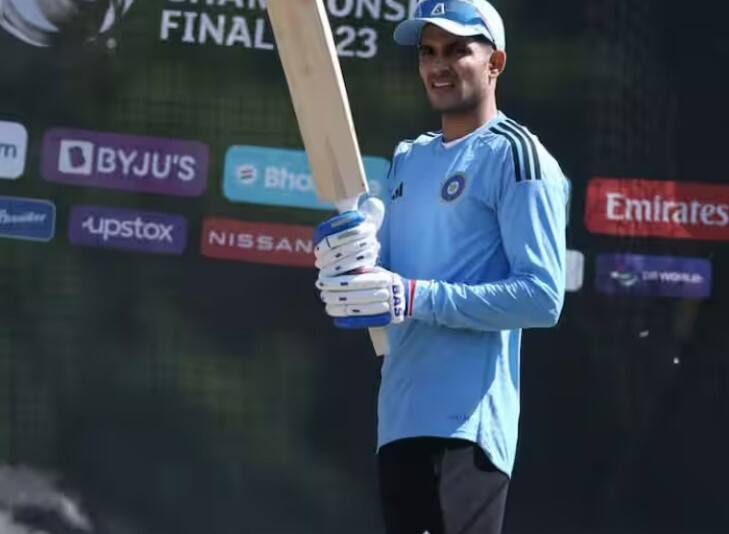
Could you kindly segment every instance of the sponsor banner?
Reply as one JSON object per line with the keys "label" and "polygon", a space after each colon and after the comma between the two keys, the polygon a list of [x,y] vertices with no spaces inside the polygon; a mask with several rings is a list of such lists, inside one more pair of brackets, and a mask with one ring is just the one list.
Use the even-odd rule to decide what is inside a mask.
{"label": "sponsor banner", "polygon": [[118,249],[151,253],[179,255],[184,252],[187,240],[187,223],[184,217],[170,214],[93,206],[74,206],[71,210],[68,233],[69,239],[75,245]]}
{"label": "sponsor banner", "polygon": [[249,222],[237,220],[214,218],[209,218],[204,221],[201,242],[201,251],[204,256],[214,258],[259,263],[313,268],[314,261],[312,235],[314,231],[312,227],[284,224]]}
{"label": "sponsor banner", "polygon": [[[275,51],[275,43],[265,10],[265,0],[166,0],[160,16],[159,29],[159,40],[166,43],[179,43],[187,46],[255,49],[270,52]],[[385,38],[389,41],[395,24],[413,14],[419,0],[327,0],[322,3],[329,14],[335,46],[339,57],[367,60],[376,57],[379,51],[382,23],[386,23]]]}
{"label": "sponsor banner", "polygon": [[0,178],[5,179],[17,179],[23,174],[25,167],[26,156],[28,141],[28,134],[26,128],[22,125],[18,123],[5,121],[0,121]]}
{"label": "sponsor banner", "polygon": [[209,148],[201,142],[111,133],[55,128],[46,132],[43,143],[42,172],[45,179],[49,181],[88,187],[96,187],[188,197],[200,196],[207,187]]}
{"label": "sponsor banner", "polygon": [[694,298],[706,298],[710,296],[712,272],[711,263],[705,259],[697,258],[627,254],[602,254],[597,257],[596,284],[597,290],[608,295],[619,294],[649,296]]}
{"label": "sponsor banner", "polygon": [[588,187],[585,219],[587,228],[594,233],[624,236],[651,236],[684,239],[715,240],[729,240],[729,186],[636,179],[595,178],[591,180]]}
{"label": "sponsor banner", "polygon": [[565,289],[569,292],[577,292],[582,288],[584,280],[584,256],[580,251],[572,250],[567,250],[566,257],[566,284]]}
{"label": "sponsor banner", "polygon": [[55,205],[50,201],[35,199],[11,197],[0,197],[0,237],[36,241],[50,241],[55,235],[55,218],[56,212]]}
{"label": "sponsor banner", "polygon": [[[224,196],[232,201],[327,210],[335,209],[333,204],[320,201],[316,194],[315,183],[311,174],[308,160],[304,150],[296,150],[250,146],[233,146],[228,149],[226,154],[223,187]],[[386,190],[385,183],[390,164],[386,159],[377,157],[364,157],[363,162],[370,190],[373,195],[382,198]]]}

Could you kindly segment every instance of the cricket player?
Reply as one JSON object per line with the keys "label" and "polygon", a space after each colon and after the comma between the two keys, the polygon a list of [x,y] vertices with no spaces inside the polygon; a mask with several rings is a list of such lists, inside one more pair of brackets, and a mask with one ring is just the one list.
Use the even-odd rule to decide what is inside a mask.
{"label": "cricket player", "polygon": [[569,185],[556,161],[529,130],[497,110],[496,85],[507,63],[504,23],[495,8],[484,0],[423,0],[412,17],[395,28],[396,43],[417,48],[419,72],[432,108],[441,114],[441,130],[397,145],[388,180],[389,196],[383,221],[380,207],[370,198],[359,209],[323,222],[317,229],[316,264],[320,270],[317,284],[328,313],[339,327],[358,328],[386,325],[390,348],[384,359],[378,405],[378,460],[384,520],[388,534],[495,534],[501,532],[508,487],[514,463],[518,432],[521,330],[555,325],[562,309],[565,280],[565,230]]}

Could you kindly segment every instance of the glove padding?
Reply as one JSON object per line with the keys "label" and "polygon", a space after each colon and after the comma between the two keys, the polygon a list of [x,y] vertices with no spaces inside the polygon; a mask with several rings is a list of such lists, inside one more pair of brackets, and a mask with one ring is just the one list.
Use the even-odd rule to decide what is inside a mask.
{"label": "glove padding", "polygon": [[342,328],[367,328],[402,323],[405,319],[408,297],[405,290],[409,285],[409,281],[390,271],[378,267],[369,272],[331,276],[321,273],[316,282],[316,287],[321,290],[321,298],[326,306],[326,313],[335,320],[335,325]]}
{"label": "glove padding", "polygon": [[384,205],[379,199],[372,197],[364,201],[359,210],[346,212],[329,219],[318,226],[314,235],[315,249],[315,265],[323,275],[332,276],[357,270],[370,269],[376,265],[380,249],[377,233],[382,223],[384,215]]}

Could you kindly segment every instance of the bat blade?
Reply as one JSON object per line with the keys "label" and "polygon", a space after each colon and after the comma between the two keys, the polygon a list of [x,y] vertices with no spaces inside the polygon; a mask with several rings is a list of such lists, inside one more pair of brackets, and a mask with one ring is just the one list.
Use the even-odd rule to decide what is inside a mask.
{"label": "bat blade", "polygon": [[[351,111],[331,29],[323,2],[319,0],[267,0],[268,12],[282,65],[285,73],[295,112],[319,198],[334,203],[340,212],[356,208],[357,198],[368,190],[358,142],[352,118]],[[384,329],[370,329],[370,336],[376,353],[383,356],[388,350]]]}
{"label": "bat blade", "polygon": [[367,191],[367,184],[344,81],[337,55],[333,36],[322,0],[269,0],[268,11],[282,64],[285,72],[294,108],[319,198],[337,204],[354,198]]}

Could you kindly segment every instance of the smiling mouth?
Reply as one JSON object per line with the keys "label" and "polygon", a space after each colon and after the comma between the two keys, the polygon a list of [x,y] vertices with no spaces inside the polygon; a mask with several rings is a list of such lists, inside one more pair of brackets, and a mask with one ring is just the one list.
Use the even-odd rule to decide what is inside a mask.
{"label": "smiling mouth", "polygon": [[453,82],[443,81],[435,81],[430,84],[431,88],[436,90],[451,89],[455,87],[455,85]]}

